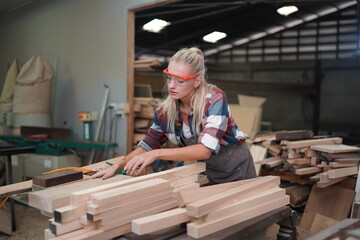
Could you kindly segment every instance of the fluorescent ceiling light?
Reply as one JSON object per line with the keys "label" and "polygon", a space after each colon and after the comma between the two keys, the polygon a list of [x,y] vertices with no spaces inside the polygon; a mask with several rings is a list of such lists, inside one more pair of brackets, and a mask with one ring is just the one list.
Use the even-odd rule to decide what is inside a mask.
{"label": "fluorescent ceiling light", "polygon": [[159,19],[154,19],[152,20],[144,25],[143,24],[143,29],[147,31],[157,33],[161,31],[161,30],[172,23],[168,22],[167,22],[163,20]]}
{"label": "fluorescent ceiling light", "polygon": [[299,10],[298,9],[296,6],[285,6],[283,7],[282,7],[278,9],[277,10],[277,11],[280,15],[287,16]]}
{"label": "fluorescent ceiling light", "polygon": [[226,33],[215,31],[203,37],[203,40],[207,42],[214,43],[221,39],[225,38],[227,36]]}

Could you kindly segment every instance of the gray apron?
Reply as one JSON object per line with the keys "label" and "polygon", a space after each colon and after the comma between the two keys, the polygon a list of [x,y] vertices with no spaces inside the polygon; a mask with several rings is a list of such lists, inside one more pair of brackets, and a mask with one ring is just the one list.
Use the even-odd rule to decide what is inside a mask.
{"label": "gray apron", "polygon": [[[258,175],[256,175],[255,167],[253,161],[252,156],[245,142],[241,144],[234,146],[225,146],[221,145],[218,154],[215,156],[213,156],[206,160],[202,160],[206,163],[206,170],[204,173],[209,178],[209,184],[216,184],[241,180],[250,178],[254,178]],[[195,135],[189,138],[185,139],[182,137],[181,139],[186,146],[198,144],[198,137],[195,133]]]}

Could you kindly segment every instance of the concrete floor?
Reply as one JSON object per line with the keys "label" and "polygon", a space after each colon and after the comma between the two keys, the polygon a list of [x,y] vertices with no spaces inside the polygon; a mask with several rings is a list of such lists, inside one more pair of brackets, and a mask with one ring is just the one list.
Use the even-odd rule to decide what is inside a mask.
{"label": "concrete floor", "polygon": [[39,210],[34,208],[23,205],[15,204],[15,209],[16,213],[15,213],[17,229],[12,234],[10,237],[2,235],[0,235],[0,240],[4,239],[5,240],[9,239],[14,240],[33,240],[44,239],[44,230],[48,228],[48,217],[42,215]]}

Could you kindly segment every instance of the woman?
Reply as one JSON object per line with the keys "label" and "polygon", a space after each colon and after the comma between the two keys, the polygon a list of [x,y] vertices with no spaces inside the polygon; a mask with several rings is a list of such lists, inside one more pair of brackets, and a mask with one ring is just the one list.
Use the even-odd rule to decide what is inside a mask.
{"label": "woman", "polygon": [[[92,178],[102,177],[104,179],[111,177],[118,170],[125,169],[129,175],[138,175],[147,166],[158,159],[174,161],[185,161],[204,160],[206,164],[206,169],[204,173],[208,176],[210,184],[214,184],[227,182],[256,177],[255,169],[251,155],[245,143],[245,138],[230,115],[228,104],[225,93],[218,88],[207,83],[205,79],[206,68],[203,53],[196,47],[179,50],[170,60],[168,68],[163,71],[167,82],[168,96],[164,102],[156,109],[154,116],[154,122],[144,139],[139,143],[139,147],[116,164],[96,174]],[[159,149],[167,140],[181,147]]]}

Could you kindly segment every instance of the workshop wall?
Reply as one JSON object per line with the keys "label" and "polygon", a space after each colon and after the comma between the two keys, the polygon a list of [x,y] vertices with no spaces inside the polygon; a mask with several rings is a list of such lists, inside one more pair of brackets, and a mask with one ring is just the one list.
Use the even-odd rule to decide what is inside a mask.
{"label": "workshop wall", "polygon": [[[82,139],[82,124],[77,118],[77,112],[82,111],[96,111],[100,113],[105,92],[104,83],[110,87],[110,93],[109,102],[120,103],[126,102],[127,54],[127,9],[151,1],[147,0],[138,1],[126,0],[110,0],[106,1],[94,0],[40,0],[7,12],[3,12],[0,16],[0,33],[2,37],[0,49],[0,86],[2,86],[9,64],[17,57],[22,65],[31,57],[37,53],[41,54],[49,62],[55,73],[55,78],[53,82],[52,105],[52,115],[53,127],[65,127],[73,130],[75,138]],[[126,117],[118,120],[117,132],[119,146],[118,151],[121,155],[126,153]]]}

